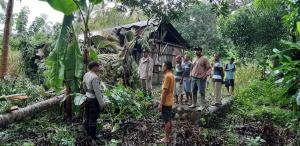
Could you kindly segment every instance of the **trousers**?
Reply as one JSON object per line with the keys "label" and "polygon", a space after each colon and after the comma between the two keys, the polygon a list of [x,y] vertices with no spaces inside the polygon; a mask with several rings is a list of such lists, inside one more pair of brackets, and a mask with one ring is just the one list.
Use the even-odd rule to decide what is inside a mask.
{"label": "trousers", "polygon": [[[192,103],[197,106],[200,106],[207,107],[207,100],[205,98],[206,81],[206,78],[202,79],[204,78],[198,78],[192,77],[192,84],[191,82],[192,90],[193,94],[192,92],[193,99],[192,97]],[[197,93],[199,92],[200,94],[200,98],[197,97]]]}
{"label": "trousers", "polygon": [[96,136],[96,132],[97,120],[99,117],[100,111],[100,107],[98,102],[96,98],[87,98],[87,100],[85,102],[85,119],[84,126],[86,130],[88,135],[92,137],[94,137]]}

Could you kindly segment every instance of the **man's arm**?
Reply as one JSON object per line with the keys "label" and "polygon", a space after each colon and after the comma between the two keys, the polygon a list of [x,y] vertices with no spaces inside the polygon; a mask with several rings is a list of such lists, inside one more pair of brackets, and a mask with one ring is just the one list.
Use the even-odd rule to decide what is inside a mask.
{"label": "man's arm", "polygon": [[168,92],[167,94],[167,91],[169,90],[164,88],[162,92],[161,103],[163,105],[165,105]]}
{"label": "man's arm", "polygon": [[205,65],[207,70],[206,75],[206,77],[211,75],[212,68],[208,59],[206,59],[205,63],[206,61]]}
{"label": "man's arm", "polygon": [[232,71],[235,72],[236,70],[235,64],[233,64],[233,68]]}
{"label": "man's arm", "polygon": [[182,65],[184,64],[181,64],[183,72],[182,70],[182,75],[180,83],[181,81],[181,85],[182,83],[184,78],[185,70],[185,66]]}
{"label": "man's arm", "polygon": [[225,71],[230,71],[230,69],[228,69],[228,64],[226,64],[225,67]]}
{"label": "man's arm", "polygon": [[151,79],[153,75],[153,72],[154,62],[152,58],[149,58],[149,66],[148,75],[149,79]]}
{"label": "man's arm", "polygon": [[167,77],[166,77],[164,82],[163,85],[163,89],[161,99],[161,103],[163,106],[166,102],[166,99],[168,94],[168,90],[170,87],[170,81],[171,79]]}
{"label": "man's arm", "polygon": [[223,67],[221,65],[219,68],[221,72],[221,74],[222,80],[223,80],[225,76]]}
{"label": "man's arm", "polygon": [[84,79],[82,83],[83,91],[86,92],[87,91],[87,87]]}
{"label": "man's arm", "polygon": [[92,82],[93,89],[95,93],[96,98],[99,104],[100,104],[100,108],[104,108],[105,106],[104,100],[103,99],[103,95],[101,90],[100,83],[99,79],[93,79]]}
{"label": "man's arm", "polygon": [[183,71],[182,76],[180,82],[182,84],[184,77],[184,73]]}
{"label": "man's arm", "polygon": [[138,76],[140,76],[140,72],[141,68],[140,70],[141,66],[142,59],[140,59],[138,69]]}

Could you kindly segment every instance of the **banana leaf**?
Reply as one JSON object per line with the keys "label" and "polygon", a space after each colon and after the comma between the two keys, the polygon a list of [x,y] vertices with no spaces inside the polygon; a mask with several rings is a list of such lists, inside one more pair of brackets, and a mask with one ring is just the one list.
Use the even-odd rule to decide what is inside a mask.
{"label": "banana leaf", "polygon": [[64,63],[64,53],[66,48],[68,47],[67,36],[69,28],[72,24],[73,16],[67,16],[65,15],[64,17],[62,26],[59,37],[53,50],[50,54],[45,63],[47,67],[47,70],[45,74],[48,79],[47,80],[47,85],[51,87],[52,87],[58,91],[62,86],[64,78],[64,72],[65,68]]}
{"label": "banana leaf", "polygon": [[65,14],[66,15],[72,15],[73,12],[79,9],[78,8],[78,7],[74,1],[75,0],[42,0],[40,1],[45,1],[49,3],[49,4],[52,8],[61,12]]}
{"label": "banana leaf", "polygon": [[94,5],[101,3],[103,0],[90,0],[90,2]]}
{"label": "banana leaf", "polygon": [[65,48],[64,64],[65,68],[65,72],[64,76],[65,80],[69,80],[71,83],[71,91],[74,92],[78,92],[80,87],[80,81],[82,77],[83,71],[83,57],[78,44],[77,39],[77,38],[74,31],[73,26],[70,26],[69,32],[68,43],[69,44],[67,48],[66,50]]}
{"label": "banana leaf", "polygon": [[70,80],[71,82],[71,88],[72,92],[77,92],[79,88],[79,83],[82,76],[83,70],[83,63],[82,54],[79,48],[76,35],[75,34],[72,25],[73,16],[66,16],[65,14],[64,18],[63,23],[60,34],[54,49],[50,54],[46,61],[47,69],[46,74],[45,72],[47,79],[48,77],[47,84],[48,86],[52,87],[57,91],[59,91],[63,85],[63,81],[66,80]]}

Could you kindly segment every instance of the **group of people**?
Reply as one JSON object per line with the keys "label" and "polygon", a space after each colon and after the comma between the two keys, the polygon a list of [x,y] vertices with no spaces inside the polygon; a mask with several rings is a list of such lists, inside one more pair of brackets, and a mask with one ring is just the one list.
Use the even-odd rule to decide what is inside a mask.
{"label": "group of people", "polygon": [[[180,100],[181,104],[182,102],[184,91],[186,95],[187,102],[191,101],[191,105],[188,107],[193,108],[197,107],[197,110],[207,110],[208,104],[205,94],[206,87],[209,76],[212,80],[214,89],[214,98],[215,106],[220,106],[222,101],[221,90],[222,85],[224,82],[229,93],[233,95],[234,83],[234,77],[235,67],[234,60],[235,59],[231,58],[229,63],[225,65],[225,71],[221,62],[220,55],[216,53],[214,55],[214,60],[211,64],[207,58],[203,56],[202,48],[194,48],[196,55],[196,59],[192,62],[190,61],[190,57],[187,55],[184,56],[183,61],[181,56],[177,56],[176,58],[175,75],[173,75],[172,70],[172,63],[167,61],[163,65],[164,78],[162,86],[162,93],[158,111],[162,113],[162,117],[164,121],[165,127],[165,136],[159,141],[165,143],[171,141],[172,121],[171,123],[172,115],[172,106]],[[200,96],[198,99],[197,93],[200,92]],[[228,90],[231,86],[231,91]],[[224,73],[226,72],[226,79]]]}
{"label": "group of people", "polygon": [[[193,62],[187,54],[183,57],[177,55],[176,60],[175,71],[173,75],[173,66],[171,61],[165,61],[162,67],[164,75],[162,86],[162,91],[158,111],[161,112],[164,123],[165,136],[159,142],[170,142],[171,138],[172,124],[171,120],[172,118],[172,107],[175,103],[179,103],[183,104],[183,96],[186,95],[186,102],[191,104],[190,108],[197,108],[197,110],[206,110],[208,107],[208,103],[205,94],[207,80],[211,77],[213,83],[215,104],[217,106],[221,105],[222,98],[221,97],[221,88],[224,81],[224,72],[226,72],[225,85],[229,93],[233,95],[234,83],[234,76],[235,68],[234,59],[232,58],[228,64],[223,67],[219,54],[214,54],[214,60],[211,65],[210,61],[203,55],[202,48],[194,48],[196,58]],[[85,118],[84,127],[88,135],[96,139],[96,126],[100,111],[106,106],[106,102],[102,94],[100,84],[100,80],[97,75],[99,71],[100,64],[96,62],[92,62],[88,64],[89,71],[84,75],[83,82],[83,86],[86,93],[85,110]],[[153,69],[154,63],[148,51],[145,51],[139,62],[138,72],[140,79],[141,87],[147,96],[151,96],[152,86]],[[199,99],[197,95],[198,91],[200,94]],[[230,86],[231,90],[229,91]]]}

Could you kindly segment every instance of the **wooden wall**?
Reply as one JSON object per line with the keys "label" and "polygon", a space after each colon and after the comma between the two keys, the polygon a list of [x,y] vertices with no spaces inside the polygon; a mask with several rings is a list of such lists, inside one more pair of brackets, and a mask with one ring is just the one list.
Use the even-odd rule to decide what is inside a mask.
{"label": "wooden wall", "polygon": [[178,55],[182,55],[184,49],[174,45],[166,43],[154,43],[156,44],[152,46],[152,50],[151,52],[153,61],[154,60],[153,79],[153,83],[154,85],[159,84],[161,83],[163,78],[162,65],[165,61],[171,61],[174,68],[176,63],[175,57]]}

